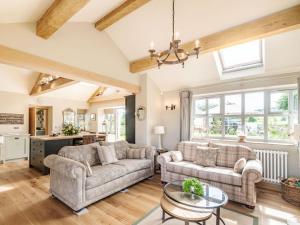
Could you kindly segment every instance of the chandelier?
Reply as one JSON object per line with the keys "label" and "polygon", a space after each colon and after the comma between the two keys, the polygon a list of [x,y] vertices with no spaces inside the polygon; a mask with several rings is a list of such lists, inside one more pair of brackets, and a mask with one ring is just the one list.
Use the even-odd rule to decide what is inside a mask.
{"label": "chandelier", "polygon": [[179,33],[174,34],[175,22],[175,0],[173,0],[172,5],[172,42],[171,40],[169,49],[160,53],[156,53],[156,51],[154,48],[154,42],[152,42],[151,41],[149,53],[150,51],[150,57],[156,59],[158,66],[159,69],[162,64],[169,64],[167,65],[178,64],[182,64],[183,69],[184,68],[184,64],[188,57],[192,55],[196,55],[198,59],[198,57],[200,48],[199,44],[199,40],[195,40],[195,46],[192,52],[188,52],[181,48],[180,49],[179,43],[180,45],[181,41],[179,38]]}

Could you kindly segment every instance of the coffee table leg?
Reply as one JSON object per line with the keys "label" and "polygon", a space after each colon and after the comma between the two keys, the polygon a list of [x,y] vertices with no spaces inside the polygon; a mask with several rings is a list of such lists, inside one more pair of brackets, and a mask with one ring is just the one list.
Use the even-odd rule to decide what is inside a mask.
{"label": "coffee table leg", "polygon": [[162,210],[162,221],[165,221],[165,212],[166,211]]}
{"label": "coffee table leg", "polygon": [[185,225],[189,225],[189,221],[185,221]]}
{"label": "coffee table leg", "polygon": [[219,225],[220,223],[220,207],[216,209],[216,225]]}

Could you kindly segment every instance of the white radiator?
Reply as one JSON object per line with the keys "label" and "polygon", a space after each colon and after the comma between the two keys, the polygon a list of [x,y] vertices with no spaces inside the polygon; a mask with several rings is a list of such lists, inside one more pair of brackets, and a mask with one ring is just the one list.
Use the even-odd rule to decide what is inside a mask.
{"label": "white radiator", "polygon": [[264,181],[275,183],[279,183],[280,181],[279,177],[280,178],[287,178],[287,162],[288,152],[286,151],[265,150],[260,149],[253,149],[256,153],[257,157],[262,163],[263,171],[263,175]]}

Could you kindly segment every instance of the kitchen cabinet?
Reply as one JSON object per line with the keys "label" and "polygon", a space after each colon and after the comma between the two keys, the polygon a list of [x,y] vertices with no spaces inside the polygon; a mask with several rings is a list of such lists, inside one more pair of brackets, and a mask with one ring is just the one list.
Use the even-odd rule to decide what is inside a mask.
{"label": "kitchen cabinet", "polygon": [[2,138],[1,151],[1,161],[4,162],[8,160],[24,159],[28,159],[29,151],[29,135],[23,134],[3,134],[1,140]]}

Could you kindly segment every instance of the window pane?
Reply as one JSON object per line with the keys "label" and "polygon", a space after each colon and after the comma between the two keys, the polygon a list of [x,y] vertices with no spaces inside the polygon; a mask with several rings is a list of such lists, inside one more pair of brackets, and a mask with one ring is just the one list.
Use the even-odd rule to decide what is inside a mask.
{"label": "window pane", "polygon": [[221,136],[222,134],[222,118],[220,117],[209,117],[209,135],[212,136]]}
{"label": "window pane", "polygon": [[251,116],[245,118],[245,133],[247,137],[254,138],[264,138],[264,119],[263,117]]}
{"label": "window pane", "polygon": [[219,114],[220,112],[220,98],[211,98],[209,99],[208,100],[208,113],[211,114]]}
{"label": "window pane", "polygon": [[268,119],[268,133],[269,139],[288,139],[288,116],[269,116]]}
{"label": "window pane", "polygon": [[258,40],[250,42],[241,44],[226,48],[219,51],[220,59],[222,63],[223,68],[223,72],[224,71],[232,69],[238,70],[241,69],[245,67],[253,67],[262,66],[262,53],[261,55],[262,49],[261,40]]}
{"label": "window pane", "polygon": [[246,93],[245,96],[245,113],[248,114],[263,114],[264,112],[264,93],[262,92],[255,92],[253,93]]}
{"label": "window pane", "polygon": [[238,134],[241,130],[241,118],[239,117],[225,117],[225,122],[224,120],[225,128],[225,136],[231,136],[233,137],[238,135]]}
{"label": "window pane", "polygon": [[241,112],[241,95],[239,94],[235,94],[237,95],[226,95],[225,98],[225,113],[228,114],[240,114]]}
{"label": "window pane", "polygon": [[205,117],[201,117],[197,118],[194,118],[193,123],[193,132],[192,136],[195,137],[205,136],[206,134],[206,130]]}
{"label": "window pane", "polygon": [[279,92],[273,92],[271,93],[270,102],[271,107],[270,110],[272,112],[281,112],[288,111],[288,92],[286,91],[281,91]]}
{"label": "window pane", "polygon": [[198,99],[200,100],[196,100],[195,103],[195,114],[206,114],[206,100],[204,99]]}

